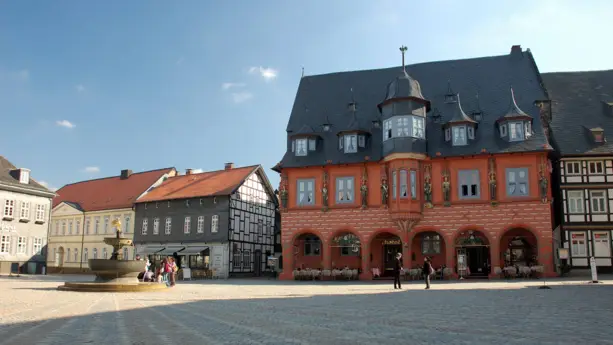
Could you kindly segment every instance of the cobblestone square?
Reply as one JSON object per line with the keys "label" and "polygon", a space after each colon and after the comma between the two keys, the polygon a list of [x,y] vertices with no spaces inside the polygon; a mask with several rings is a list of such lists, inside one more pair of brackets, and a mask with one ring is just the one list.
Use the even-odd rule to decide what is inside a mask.
{"label": "cobblestone square", "polygon": [[49,276],[40,278],[0,278],[0,345],[17,344],[117,344],[121,345],[154,344],[330,344],[338,345],[381,344],[613,344],[611,313],[613,309],[613,281],[608,280],[596,285],[580,281],[550,281],[551,290],[536,289],[541,281],[434,283],[432,290],[425,291],[420,283],[406,283],[401,291],[394,291],[390,283],[315,283],[244,280],[182,282],[170,291],[147,293],[85,293],[65,292],[54,290],[64,280],[78,280],[84,277]]}

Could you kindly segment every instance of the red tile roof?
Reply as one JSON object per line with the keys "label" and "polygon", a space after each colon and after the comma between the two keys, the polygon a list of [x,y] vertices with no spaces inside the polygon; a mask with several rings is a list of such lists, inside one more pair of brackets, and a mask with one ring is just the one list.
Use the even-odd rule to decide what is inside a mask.
{"label": "red tile roof", "polygon": [[119,176],[98,179],[79,182],[67,185],[56,191],[57,196],[53,200],[53,208],[62,202],[67,202],[76,203],[83,211],[95,211],[126,208],[132,207],[136,199],[165,174],[170,173],[174,168],[161,169],[137,173],[134,173],[127,178],[122,180]]}
{"label": "red tile roof", "polygon": [[257,165],[255,166],[241,167],[224,170],[177,176],[168,179],[163,183],[136,201],[139,203],[164,200],[221,195],[226,195],[230,194],[252,173],[261,167]]}

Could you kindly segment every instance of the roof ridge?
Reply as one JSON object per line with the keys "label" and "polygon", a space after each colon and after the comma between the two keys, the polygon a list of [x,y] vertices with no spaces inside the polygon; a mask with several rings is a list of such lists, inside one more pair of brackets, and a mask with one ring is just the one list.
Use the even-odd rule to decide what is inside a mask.
{"label": "roof ridge", "polygon": [[171,179],[180,178],[182,177],[198,175],[202,174],[213,173],[229,171],[241,169],[251,168],[259,166],[261,166],[261,164],[254,164],[256,165],[252,165],[237,167],[235,167],[231,169],[221,169],[209,171],[205,171],[198,173],[192,173],[188,175],[182,174],[184,175],[178,175],[168,178]]}
{"label": "roof ridge", "polygon": [[[120,175],[113,175],[115,176],[110,176],[92,179],[75,182],[66,184],[59,189],[61,189],[65,187],[82,183],[97,181],[108,179],[116,178],[122,176]],[[155,169],[150,170],[132,173],[130,176],[132,176],[147,173],[172,169],[177,169],[174,167],[169,167],[165,168]]]}

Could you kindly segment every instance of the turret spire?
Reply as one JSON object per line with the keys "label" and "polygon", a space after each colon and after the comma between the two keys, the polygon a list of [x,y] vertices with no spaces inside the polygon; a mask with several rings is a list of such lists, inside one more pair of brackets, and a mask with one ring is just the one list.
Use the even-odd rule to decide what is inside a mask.
{"label": "turret spire", "polygon": [[405,63],[405,52],[407,51],[407,47],[406,46],[402,46],[398,49],[401,51],[402,57],[402,66],[403,72],[405,72],[406,74]]}

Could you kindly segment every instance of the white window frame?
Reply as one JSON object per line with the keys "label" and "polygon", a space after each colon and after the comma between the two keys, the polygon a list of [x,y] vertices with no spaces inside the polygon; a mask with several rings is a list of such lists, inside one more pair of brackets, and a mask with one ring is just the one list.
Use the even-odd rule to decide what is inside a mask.
{"label": "white window frame", "polygon": [[566,193],[567,206],[567,210],[569,214],[584,214],[584,190],[568,190]]}
{"label": "white window frame", "polygon": [[60,224],[59,220],[57,221],[55,221],[55,232],[54,230],[55,235],[59,235],[60,233]]}
{"label": "white window frame", "polygon": [[412,121],[410,117],[408,116],[396,116],[392,118],[396,121],[392,124],[395,125],[394,131],[395,133],[394,137],[409,137],[410,135],[410,131],[412,127]]}
{"label": "white window frame", "polygon": [[565,164],[565,175],[569,176],[576,175],[581,175],[581,162],[579,161],[566,161]]}
{"label": "white window frame", "polygon": [[532,128],[531,123],[530,121],[526,121],[524,124],[525,134],[525,138],[529,138],[532,134]]}
{"label": "white window frame", "polygon": [[588,161],[587,163],[588,167],[588,171],[590,175],[603,175],[605,172],[604,166],[604,162],[602,161]]}
{"label": "white window frame", "polygon": [[105,235],[108,232],[109,228],[110,218],[109,216],[105,216],[104,219],[104,223],[103,228]]}
{"label": "white window frame", "polygon": [[308,143],[306,138],[302,138],[300,139],[296,139],[295,142],[296,142],[295,147],[295,155],[298,156],[307,156],[308,148]]}
{"label": "white window frame", "polygon": [[84,230],[83,229],[84,233],[85,234],[89,235],[90,233],[91,224],[91,220],[88,216],[85,221]]}
{"label": "white window frame", "polygon": [[[607,195],[606,190],[592,190],[588,192],[590,196],[590,201],[591,213],[596,214],[600,214],[607,213]],[[598,193],[603,195],[599,196],[594,195]],[[597,205],[599,207],[593,207]]]}
{"label": "white window frame", "polygon": [[19,236],[17,239],[17,243],[16,254],[22,254],[22,255],[26,254],[27,248],[27,238],[23,236]]}
{"label": "white window frame", "polygon": [[455,126],[451,127],[452,129],[452,145],[455,146],[463,146],[467,145],[468,141],[467,136],[467,126],[465,125],[461,125],[459,126]]}
{"label": "white window frame", "polygon": [[211,233],[218,233],[219,229],[219,216],[217,215],[213,215],[211,218]]}
{"label": "white window frame", "polygon": [[73,221],[74,220],[69,220],[68,223],[68,235],[72,235]]}
{"label": "white window frame", "polygon": [[516,121],[512,122],[509,122],[509,141],[521,141],[525,139],[525,127],[523,122],[521,121]]}
{"label": "white window frame", "polygon": [[42,222],[46,219],[44,219],[45,217],[46,209],[45,205],[39,204],[36,207],[36,214],[35,221]]}
{"label": "white window frame", "polygon": [[398,175],[397,171],[393,171],[392,174],[392,198],[395,199],[397,198],[397,193],[398,193],[397,189],[398,183]]}
{"label": "white window frame", "polygon": [[233,269],[239,269],[242,267],[241,262],[241,258],[242,258],[240,250],[237,249],[239,248],[233,248],[233,261],[232,265]]}
{"label": "white window frame", "polygon": [[316,149],[317,143],[316,139],[308,139],[308,150],[311,151],[315,151]]}
{"label": "white window frame", "polygon": [[155,235],[159,235],[159,218],[154,218],[153,223],[153,227],[152,234]]}
{"label": "white window frame", "polygon": [[20,172],[20,180],[19,178],[20,183],[25,184],[29,184],[30,176],[30,171],[25,169],[21,169]]}
{"label": "white window frame", "polygon": [[13,219],[14,215],[15,204],[15,200],[13,199],[6,199],[5,202],[3,215],[5,218],[9,218]]}
{"label": "white window frame", "polygon": [[410,170],[409,174],[410,182],[411,197],[412,199],[416,199],[417,197],[417,178],[416,171],[414,170]]}
{"label": "white window frame", "polygon": [[418,138],[422,139],[425,138],[425,131],[424,118],[416,116],[412,116],[412,135],[414,138]]}
{"label": "white window frame", "polygon": [[148,229],[148,218],[143,218],[142,221],[141,234],[143,235],[147,235]]}
{"label": "white window frame", "polygon": [[66,235],[66,222],[67,224],[66,220],[62,220],[61,223],[61,235]]}
{"label": "white window frame", "polygon": [[43,239],[41,238],[33,238],[32,251],[33,255],[42,255],[43,241]]}
{"label": "white window frame", "polygon": [[96,217],[94,221],[94,234],[99,234],[100,217]]}
{"label": "white window frame", "polygon": [[169,235],[171,234],[172,226],[172,218],[170,217],[166,217],[165,220],[165,235]]}
{"label": "white window frame", "polygon": [[88,260],[88,248],[84,248],[83,250],[83,254],[82,258],[83,262],[87,262]]}
{"label": "white window frame", "polygon": [[383,121],[383,141],[393,138],[392,120],[390,119]]}
{"label": "white window frame", "polygon": [[[506,193],[508,197],[524,197],[530,195],[529,176],[529,168],[507,168],[505,172],[506,179],[505,184],[506,189]],[[525,185],[525,193],[521,193],[521,188],[522,184]],[[520,178],[520,173],[525,173],[525,176]],[[513,184],[515,188],[511,190]]]}
{"label": "white window frame", "polygon": [[357,134],[346,134],[342,137],[344,137],[344,153],[357,153],[358,149]]}
{"label": "white window frame", "polygon": [[7,235],[1,235],[0,238],[0,253],[2,253],[6,254],[10,253],[11,237]]}
{"label": "white window frame", "polygon": [[30,202],[26,202],[22,201],[21,203],[20,214],[20,219],[25,220],[29,220],[30,218]]}
{"label": "white window frame", "polygon": [[406,170],[400,170],[399,177],[399,197],[402,199],[408,198],[409,193],[408,186],[408,171]]}
{"label": "white window frame", "polygon": [[190,234],[191,230],[191,218],[190,216],[186,216],[184,219],[184,234]]}
{"label": "white window frame", "polygon": [[[480,182],[480,177],[479,170],[458,170],[458,198],[462,200],[469,199],[478,199],[481,197]],[[464,185],[466,188],[467,194],[464,196],[463,190]],[[476,193],[474,195],[472,192],[472,187],[475,186]],[[473,183],[474,179],[476,179],[476,183]]]}
{"label": "white window frame", "polygon": [[475,138],[474,133],[474,127],[471,126],[467,126],[467,138],[469,139],[473,139]]}
{"label": "white window frame", "polygon": [[305,206],[314,205],[315,201],[314,194],[315,196],[315,179],[297,179],[296,184],[297,182],[297,199],[296,201],[298,206]]}
{"label": "white window frame", "polygon": [[93,248],[93,259],[98,259],[98,252],[97,248]]}
{"label": "white window frame", "polygon": [[383,141],[399,137],[410,137],[422,139],[425,138],[426,125],[424,117],[413,115],[397,115],[383,121]]}
{"label": "white window frame", "polygon": [[73,253],[74,251],[74,262],[79,262],[79,257],[78,255],[79,253],[77,248],[74,248]]}
{"label": "white window frame", "polygon": [[199,216],[197,222],[197,233],[204,233],[204,216]]}
{"label": "white window frame", "polygon": [[[587,257],[587,236],[585,232],[570,232],[570,238],[571,256],[574,257]],[[583,236],[582,238],[578,239],[574,239],[573,236],[575,234],[579,234]]]}
{"label": "white window frame", "polygon": [[80,234],[80,220],[76,220],[75,225],[75,234],[78,235]]}
{"label": "white window frame", "polygon": [[355,179],[351,175],[346,177],[336,177],[336,193],[335,199],[336,203],[341,204],[352,204],[355,200]]}

